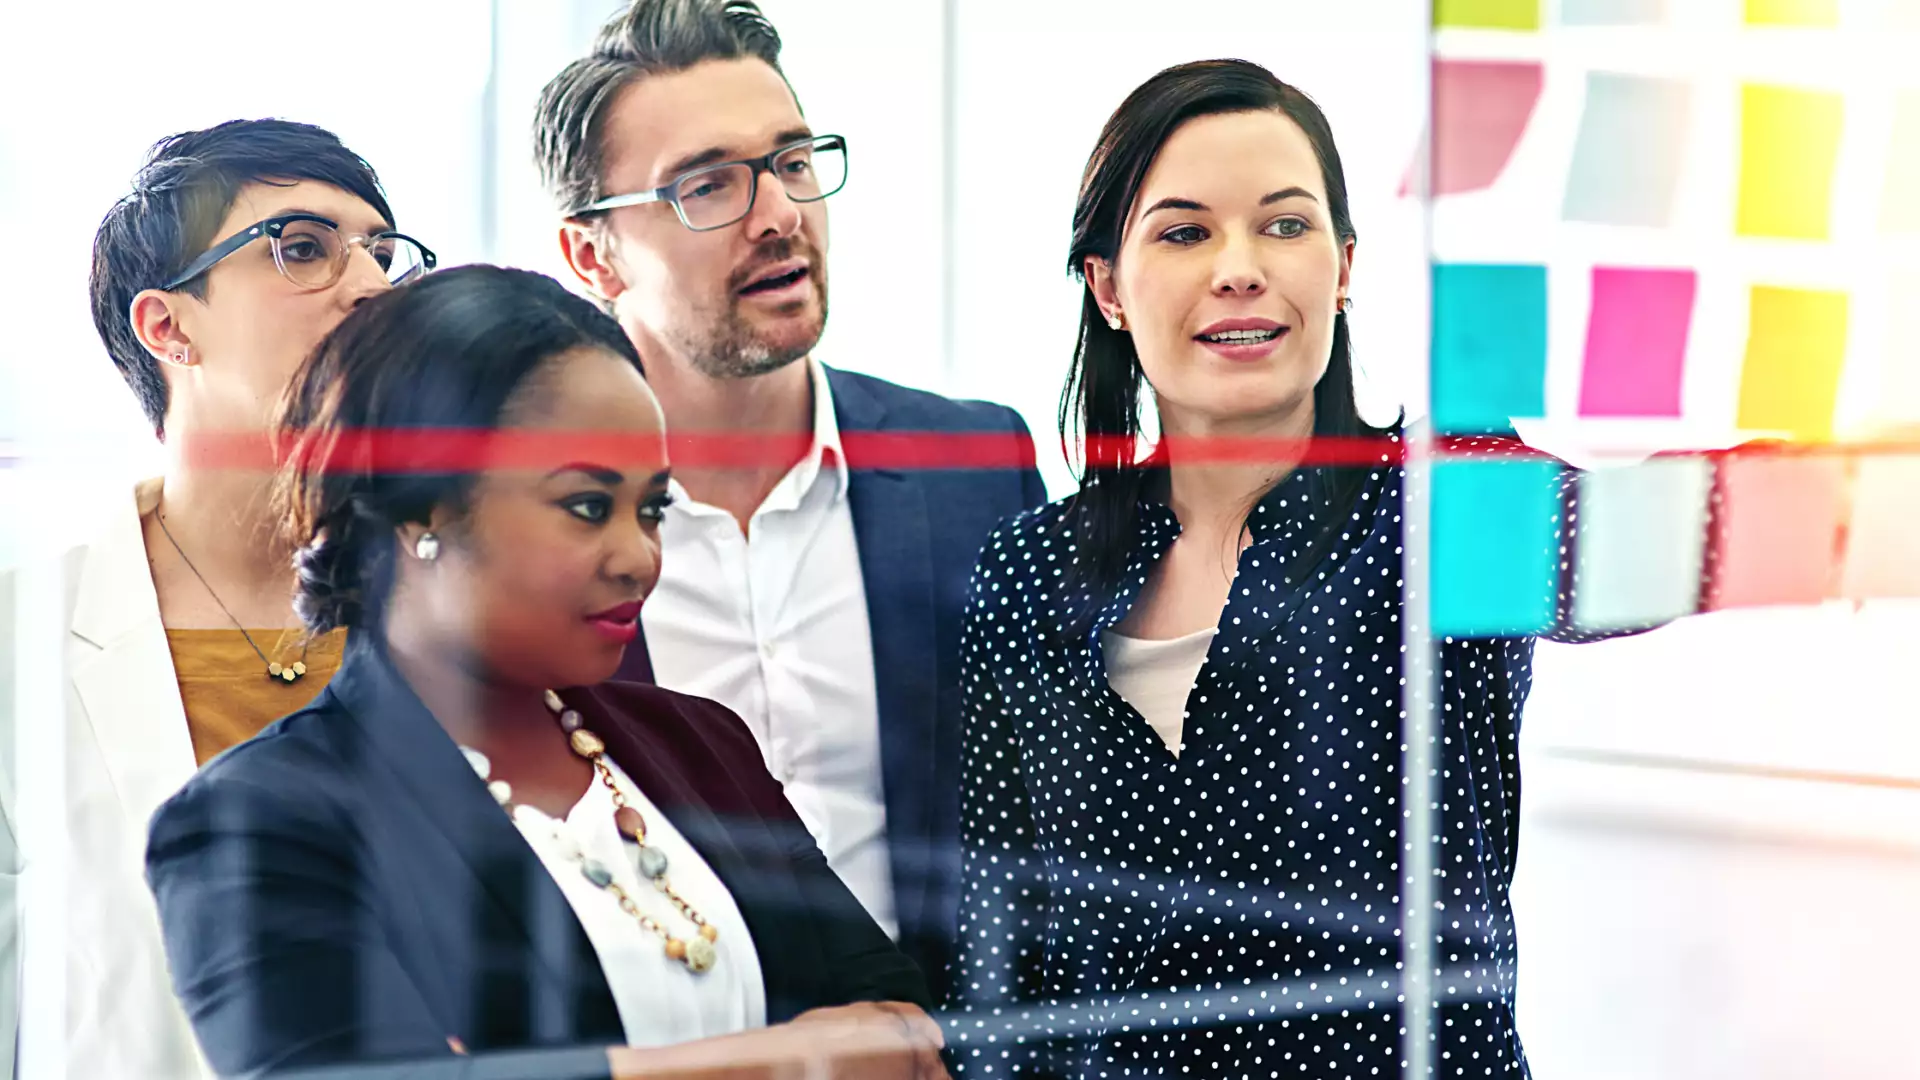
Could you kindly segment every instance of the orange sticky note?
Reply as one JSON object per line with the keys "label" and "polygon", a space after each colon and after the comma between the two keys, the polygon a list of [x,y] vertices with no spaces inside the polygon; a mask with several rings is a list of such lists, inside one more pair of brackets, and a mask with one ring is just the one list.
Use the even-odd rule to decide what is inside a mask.
{"label": "orange sticky note", "polygon": [[1742,429],[1784,433],[1796,439],[1821,440],[1830,436],[1847,341],[1848,297],[1843,293],[1756,286],[1751,291],[1748,343],[1741,378],[1736,422]]}
{"label": "orange sticky note", "polygon": [[1833,181],[1838,156],[1844,101],[1839,94],[1749,84],[1741,89],[1741,150],[1736,212],[1736,232],[1743,236],[1792,239],[1825,240],[1829,236]]}
{"label": "orange sticky note", "polygon": [[1836,544],[1843,512],[1846,463],[1837,454],[1802,455],[1733,455],[1721,460],[1718,481],[1719,507],[1713,527],[1706,606],[1713,610],[1744,606],[1817,603],[1828,597],[1835,572]]}
{"label": "orange sticky note", "polygon": [[1848,598],[1920,597],[1920,455],[1868,454],[1857,460],[1852,488],[1851,512],[1839,594]]}
{"label": "orange sticky note", "polygon": [[1745,0],[1745,21],[1750,25],[1829,27],[1837,26],[1839,19],[1839,0]]}

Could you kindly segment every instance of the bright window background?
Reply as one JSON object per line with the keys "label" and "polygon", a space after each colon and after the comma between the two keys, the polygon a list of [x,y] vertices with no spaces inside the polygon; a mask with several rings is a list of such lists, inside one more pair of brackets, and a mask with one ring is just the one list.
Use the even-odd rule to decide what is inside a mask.
{"label": "bright window background", "polygon": [[[1920,726],[1911,673],[1920,650],[1920,617],[1910,605],[1872,604],[1711,615],[1628,641],[1576,648],[1542,646],[1524,740],[1526,798],[1520,868],[1521,1030],[1541,1078],[1920,1076],[1908,973],[1920,967]],[[943,392],[1009,402],[1029,419],[1054,494],[1070,489],[1053,419],[1079,304],[1063,262],[1079,171],[1106,115],[1139,81],[1172,62],[1233,54],[1266,63],[1321,101],[1341,142],[1359,234],[1354,331],[1366,405],[1377,418],[1424,397],[1427,222],[1419,205],[1396,194],[1424,121],[1426,45],[1422,5],[1399,0],[1194,0],[764,0],[788,43],[787,70],[815,127],[850,138],[852,182],[832,203],[832,317],[820,354],[831,363]],[[0,358],[0,455],[36,451],[37,466],[0,468],[0,567],[85,535],[76,489],[150,473],[158,459],[134,403],[94,336],[84,296],[91,233],[155,139],[235,117],[283,116],[328,126],[379,168],[402,224],[454,264],[483,258],[561,274],[551,215],[528,162],[528,121],[539,86],[585,45],[609,0],[339,0],[327,5],[187,0],[164,7],[112,1],[8,6],[0,29],[0,233],[8,242],[0,280],[11,318]],[[1534,141],[1572,137],[1550,116]]]}

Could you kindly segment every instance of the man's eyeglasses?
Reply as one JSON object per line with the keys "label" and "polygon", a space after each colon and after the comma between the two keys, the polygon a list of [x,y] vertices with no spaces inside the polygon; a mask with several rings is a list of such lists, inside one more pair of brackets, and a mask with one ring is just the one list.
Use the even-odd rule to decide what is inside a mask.
{"label": "man's eyeglasses", "polygon": [[276,266],[281,274],[301,288],[316,290],[331,286],[344,276],[353,245],[359,244],[374,258],[394,285],[435,269],[437,256],[418,241],[392,230],[368,235],[347,235],[339,232],[336,223],[315,215],[296,213],[265,219],[227,238],[197,258],[161,288],[175,290],[255,240],[265,237],[269,241]]}
{"label": "man's eyeglasses", "polygon": [[767,171],[778,177],[789,199],[798,202],[816,202],[838,192],[846,182],[848,170],[845,138],[826,134],[783,146],[764,156],[706,166],[685,172],[666,185],[649,191],[607,197],[573,211],[568,218],[653,202],[670,203],[687,229],[705,231],[726,227],[745,218],[755,203],[759,174]]}

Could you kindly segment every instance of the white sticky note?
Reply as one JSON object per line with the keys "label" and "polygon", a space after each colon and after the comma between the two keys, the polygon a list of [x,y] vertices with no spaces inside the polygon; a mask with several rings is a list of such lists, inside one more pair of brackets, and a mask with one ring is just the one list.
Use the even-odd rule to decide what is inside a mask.
{"label": "white sticky note", "polygon": [[1852,511],[1839,593],[1849,599],[1920,597],[1920,455],[1866,454],[1858,459],[1852,489]]}
{"label": "white sticky note", "polygon": [[1576,553],[1573,619],[1578,628],[1600,630],[1627,629],[1660,624],[1695,612],[1699,608],[1713,467],[1703,458],[1656,459],[1632,466],[1592,470],[1581,475],[1574,529]]}

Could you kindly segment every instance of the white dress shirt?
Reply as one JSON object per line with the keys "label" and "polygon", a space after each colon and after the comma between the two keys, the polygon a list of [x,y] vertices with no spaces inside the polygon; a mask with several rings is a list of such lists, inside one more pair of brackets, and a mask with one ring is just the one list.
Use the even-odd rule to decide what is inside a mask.
{"label": "white dress shirt", "polygon": [[602,862],[637,907],[677,937],[690,939],[698,932],[663,893],[640,877],[630,850],[614,823],[615,803],[598,776],[561,822],[530,806],[515,806],[514,822],[561,889],[598,955],[630,1046],[655,1047],[765,1027],[766,1007],[763,975],[749,930],[731,895],[709,865],[623,771],[609,760],[609,767],[626,800],[645,818],[648,844],[668,857],[668,878],[675,892],[718,931],[715,965],[699,975],[664,954],[664,941],[625,911],[612,893],[587,881],[569,848]]}
{"label": "white dress shirt", "polygon": [[1130,638],[1109,630],[1102,633],[1102,649],[1110,687],[1144,718],[1170,752],[1177,757],[1181,751],[1187,703],[1218,629],[1209,628],[1176,639],[1156,640]]}
{"label": "white dress shirt", "polygon": [[878,711],[866,597],[848,496],[849,477],[825,371],[809,359],[814,403],[814,437],[808,453],[782,478],[751,517],[746,537],[729,512],[693,499],[675,481],[662,529],[663,575],[641,614],[656,681],[663,687],[720,701],[743,718],[757,738],[765,763],[843,881],[889,936],[897,937],[882,783]]}

